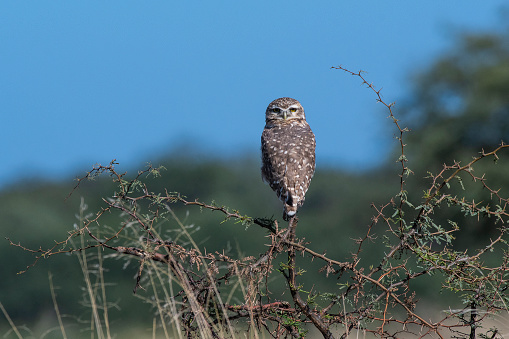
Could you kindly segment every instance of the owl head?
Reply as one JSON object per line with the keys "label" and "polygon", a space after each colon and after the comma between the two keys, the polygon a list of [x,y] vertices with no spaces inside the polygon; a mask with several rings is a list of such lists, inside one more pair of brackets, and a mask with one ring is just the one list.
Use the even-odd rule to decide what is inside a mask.
{"label": "owl head", "polygon": [[303,108],[299,101],[292,98],[286,97],[282,97],[284,98],[279,98],[271,102],[268,106],[266,112],[266,123],[282,123],[287,121],[298,120],[305,120],[305,113]]}

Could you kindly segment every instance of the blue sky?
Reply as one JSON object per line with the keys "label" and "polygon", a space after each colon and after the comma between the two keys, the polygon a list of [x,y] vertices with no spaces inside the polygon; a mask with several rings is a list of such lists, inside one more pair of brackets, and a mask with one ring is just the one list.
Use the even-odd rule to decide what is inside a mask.
{"label": "blue sky", "polygon": [[0,187],[33,176],[68,179],[81,174],[96,163],[106,164],[115,157],[124,168],[138,169],[146,162],[156,162],[164,154],[183,147],[196,148],[212,156],[223,155],[231,159],[242,154],[258,154],[265,108],[272,99],[284,96],[294,97],[303,103],[309,123],[317,136],[317,164],[356,170],[375,165],[384,159],[393,142],[394,131],[386,118],[387,113],[358,79],[329,68],[338,64],[355,71],[362,69],[389,102],[402,100],[408,92],[409,75],[427,65],[433,58],[453,45],[455,35],[464,30],[477,31],[502,29],[503,23],[499,14],[505,1],[343,1],[261,1],[250,3],[238,1],[125,1],[1,1],[0,6],[0,106],[2,119],[0,177]]}

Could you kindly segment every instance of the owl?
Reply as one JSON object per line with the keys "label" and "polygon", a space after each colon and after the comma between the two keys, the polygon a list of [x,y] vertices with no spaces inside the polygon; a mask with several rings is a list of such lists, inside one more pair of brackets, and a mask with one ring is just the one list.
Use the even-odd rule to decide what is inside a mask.
{"label": "owl", "polygon": [[306,120],[303,106],[296,100],[288,97],[284,97],[272,101],[266,109],[265,118],[266,124],[261,137],[262,165],[261,169],[263,181],[269,184],[283,203],[283,219],[287,220],[296,214],[297,210],[303,203],[315,169],[315,137]]}

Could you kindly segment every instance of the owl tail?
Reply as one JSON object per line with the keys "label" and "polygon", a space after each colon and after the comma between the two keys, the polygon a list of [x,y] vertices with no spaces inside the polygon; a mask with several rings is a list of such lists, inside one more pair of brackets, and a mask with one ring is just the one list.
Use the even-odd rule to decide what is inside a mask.
{"label": "owl tail", "polygon": [[284,204],[283,218],[286,222],[287,221],[297,213],[297,204],[294,204],[294,202],[292,196],[289,194],[287,199]]}

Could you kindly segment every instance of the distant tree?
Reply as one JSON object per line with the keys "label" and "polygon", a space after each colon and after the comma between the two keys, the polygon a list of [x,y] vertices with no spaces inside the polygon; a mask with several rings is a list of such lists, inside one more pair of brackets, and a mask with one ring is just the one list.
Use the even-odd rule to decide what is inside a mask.
{"label": "distant tree", "polygon": [[430,165],[441,165],[453,159],[458,160],[470,159],[472,155],[483,149],[491,149],[500,144],[502,140],[509,140],[509,31],[504,34],[465,34],[460,37],[457,45],[448,53],[434,61],[430,66],[416,75],[410,93],[410,97],[401,109],[400,116],[412,130],[407,139],[409,152],[413,155],[413,166],[429,168]]}
{"label": "distant tree", "polygon": [[[458,37],[458,41],[450,51],[436,60],[428,67],[415,75],[409,98],[402,106],[400,115],[412,132],[407,135],[407,151],[412,169],[416,174],[415,178],[409,185],[412,197],[416,199],[429,183],[431,177],[426,180],[421,179],[431,174],[436,174],[446,165],[450,166],[457,162],[464,164],[483,151],[494,149],[504,141],[509,140],[509,29],[502,33],[466,33]],[[466,218],[463,211],[447,209],[442,211],[435,217],[442,223],[452,220],[463,227],[457,246],[465,248],[475,246],[479,239],[487,239],[497,232],[498,226],[485,214],[479,222]],[[450,188],[450,194],[461,196],[467,200],[484,204],[492,198],[492,192],[476,184],[467,173],[460,174]],[[509,187],[509,160],[496,158],[498,166],[485,162],[477,165],[474,174],[480,177],[484,174],[493,190]]]}

